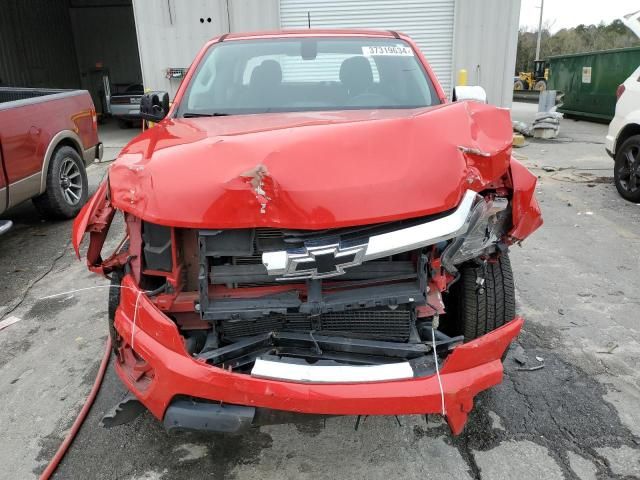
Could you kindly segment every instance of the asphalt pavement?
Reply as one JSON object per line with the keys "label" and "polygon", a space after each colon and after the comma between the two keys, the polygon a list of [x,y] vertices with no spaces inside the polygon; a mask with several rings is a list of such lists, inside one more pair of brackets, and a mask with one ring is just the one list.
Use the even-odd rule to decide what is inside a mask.
{"label": "asphalt pavement", "polygon": [[[546,224],[520,247],[511,250],[517,290],[518,312],[526,317],[524,330],[506,360],[504,383],[476,397],[475,408],[462,435],[453,438],[439,416],[369,417],[355,429],[355,417],[340,417],[297,424],[262,427],[242,436],[167,435],[159,422],[146,412],[133,423],[108,430],[99,427],[100,419],[126,392],[110,367],[92,412],[54,478],[64,479],[194,479],[198,478],[331,479],[449,478],[462,479],[640,479],[640,206],[620,199],[612,182],[612,161],[604,152],[605,125],[564,119],[561,124],[561,137],[552,141],[531,141],[514,154],[539,176],[538,194]],[[29,202],[2,216],[14,220],[15,228],[0,239],[0,319],[14,316],[21,320],[0,332],[0,479],[33,479],[43,470],[72,423],[92,385],[106,340],[106,281],[88,272],[69,245],[71,222],[43,223]],[[101,133],[108,146],[105,159],[112,158],[134,132],[105,128]],[[514,119],[532,121],[536,105],[514,104]],[[90,184],[94,190],[109,165],[108,161],[89,168]],[[121,225],[116,225],[110,244],[118,244]],[[96,289],[64,293],[88,287]]]}

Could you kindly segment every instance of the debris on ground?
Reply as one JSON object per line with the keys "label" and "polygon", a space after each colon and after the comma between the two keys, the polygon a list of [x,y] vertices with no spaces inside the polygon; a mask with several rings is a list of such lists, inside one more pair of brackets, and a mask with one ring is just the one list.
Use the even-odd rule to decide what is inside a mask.
{"label": "debris on ground", "polygon": [[542,363],[542,364],[531,367],[527,367],[527,368],[523,367],[519,367],[515,370],[522,371],[534,371],[539,370],[545,367],[544,363]]}
{"label": "debris on ground", "polygon": [[560,124],[560,119],[563,119],[563,114],[555,111],[551,111],[547,112],[538,112],[532,127],[534,138],[549,139],[555,138],[558,136]]}
{"label": "debris on ground", "polygon": [[15,316],[11,316],[1,321],[0,322],[0,331],[20,321],[22,319],[20,318]]}
{"label": "debris on ground", "polygon": [[533,371],[542,369],[545,365],[544,358],[539,356],[535,356],[535,359],[540,363],[538,365],[530,366],[531,367],[525,366],[528,362],[528,358],[525,351],[523,347],[517,344],[513,350],[512,358],[520,365],[515,369],[518,371]]}
{"label": "debris on ground", "polygon": [[514,133],[513,136],[512,142],[512,146],[517,148],[526,146],[527,144],[525,141],[524,135],[523,135],[519,133]]}
{"label": "debris on ground", "polygon": [[[522,135],[527,137],[531,137],[533,134],[531,126],[526,123],[527,122],[519,121],[512,121],[512,127],[514,131]],[[514,134],[514,138],[515,140],[515,136]],[[524,142],[524,137],[523,140]]]}
{"label": "debris on ground", "polygon": [[521,365],[525,365],[527,361],[527,357],[525,352],[522,346],[518,345],[514,348],[514,350],[512,356],[515,361]]}
{"label": "debris on ground", "polygon": [[[512,121],[512,130],[526,137],[531,137],[543,139],[552,139],[558,137],[560,122],[564,115],[556,111],[556,91],[551,90],[540,92],[538,108],[538,112],[532,125],[521,121]],[[516,145],[515,134],[513,146],[522,146]],[[524,144],[524,137],[521,142]]]}
{"label": "debris on ground", "polygon": [[602,354],[611,354],[615,351],[614,350],[618,348],[620,346],[617,344],[612,344],[607,350],[601,351],[597,351],[597,353]]}

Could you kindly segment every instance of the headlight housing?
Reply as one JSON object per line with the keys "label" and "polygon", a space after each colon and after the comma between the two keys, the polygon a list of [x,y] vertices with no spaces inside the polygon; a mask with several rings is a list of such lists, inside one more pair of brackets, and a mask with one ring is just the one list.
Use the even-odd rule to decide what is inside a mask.
{"label": "headlight housing", "polygon": [[457,272],[455,266],[492,250],[506,231],[507,225],[510,218],[509,200],[500,196],[489,200],[477,202],[470,214],[468,230],[453,240],[445,249],[442,255],[442,263],[449,272]]}

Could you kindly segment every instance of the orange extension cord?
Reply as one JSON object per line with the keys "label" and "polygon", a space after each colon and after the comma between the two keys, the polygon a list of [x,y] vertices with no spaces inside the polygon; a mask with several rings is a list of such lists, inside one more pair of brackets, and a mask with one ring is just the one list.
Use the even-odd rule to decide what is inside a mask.
{"label": "orange extension cord", "polygon": [[105,350],[99,369],[98,373],[91,390],[82,408],[73,424],[71,429],[40,477],[40,480],[48,480],[52,475],[64,457],[68,449],[72,443],[81,427],[94,402],[103,380],[109,361],[111,354],[111,349],[112,345],[110,336],[108,337]]}

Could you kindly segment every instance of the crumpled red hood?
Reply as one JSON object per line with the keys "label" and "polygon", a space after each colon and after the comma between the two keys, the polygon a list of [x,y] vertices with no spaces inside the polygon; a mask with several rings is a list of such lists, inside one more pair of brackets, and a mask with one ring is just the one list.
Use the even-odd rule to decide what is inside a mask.
{"label": "crumpled red hood", "polygon": [[[166,120],[134,139],[123,151],[109,172],[112,203],[118,208],[154,223],[189,228],[239,228],[261,226],[308,229],[329,228],[394,220],[431,214],[455,208],[466,189],[480,190],[487,183],[502,176],[509,166],[512,134],[509,111],[473,102],[460,102],[416,110],[360,110],[333,112],[284,113]],[[475,149],[476,153],[463,153],[459,147]]]}

